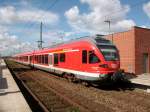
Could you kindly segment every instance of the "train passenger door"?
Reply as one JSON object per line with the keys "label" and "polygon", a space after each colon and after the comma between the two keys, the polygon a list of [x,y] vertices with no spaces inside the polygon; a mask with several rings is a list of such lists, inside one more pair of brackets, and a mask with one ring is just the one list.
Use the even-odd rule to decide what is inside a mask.
{"label": "train passenger door", "polygon": [[48,60],[49,63],[49,66],[53,66],[53,54],[51,52],[48,57],[49,62]]}

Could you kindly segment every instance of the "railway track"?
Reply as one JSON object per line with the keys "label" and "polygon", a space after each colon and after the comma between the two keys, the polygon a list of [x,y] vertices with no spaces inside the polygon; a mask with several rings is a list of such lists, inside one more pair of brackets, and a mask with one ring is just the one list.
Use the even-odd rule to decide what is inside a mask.
{"label": "railway track", "polygon": [[[65,112],[66,110],[66,108],[71,108],[69,109],[73,108],[77,107],[79,109],[81,110],[79,111],[88,112],[90,111],[88,110],[77,103],[73,101],[69,98],[64,95],[56,90],[56,87],[55,89],[51,87],[50,87],[41,80],[36,79],[31,75],[27,78],[33,79],[31,80],[37,83],[45,88],[47,89],[45,90],[49,90],[48,93],[49,94],[51,95],[51,98],[49,98],[53,100],[50,100],[51,104],[50,102],[50,107],[54,107],[49,110],[53,111],[57,111],[62,112],[64,111]],[[71,110],[73,111],[75,109]]]}
{"label": "railway track", "polygon": [[[64,94],[57,91],[58,88],[54,88],[50,87],[43,82],[43,80],[39,80],[34,77],[33,77],[32,73],[29,75],[25,75],[25,72],[22,73],[22,71],[26,71],[27,72],[32,71],[29,67],[15,63],[17,66],[14,67],[13,65],[14,63],[12,64],[11,65],[9,61],[6,61],[8,67],[13,74],[16,80],[20,81],[21,83],[24,87],[29,93],[36,101],[40,107],[42,111],[47,112],[81,112],[91,112],[91,111],[82,106],[76,102],[75,102],[71,99],[64,95]],[[20,66],[24,66],[21,70],[20,68],[19,70],[18,65]],[[63,89],[62,91],[64,91]]]}
{"label": "railway track", "polygon": [[[57,111],[54,109],[56,106],[58,112],[63,112],[65,109],[63,107],[61,111],[59,109],[59,105],[58,106],[56,104],[59,104],[56,99],[56,103],[52,103],[51,100],[53,101],[55,101],[55,98],[54,97],[51,97],[51,100],[48,99],[44,97],[54,96],[57,95],[62,97],[58,97],[56,98],[57,99],[59,100],[59,102],[67,102],[68,105],[69,105],[69,108],[71,108],[72,110],[68,110],[69,111],[78,112],[78,111],[83,111],[83,112],[90,111],[90,112],[117,112],[120,111],[120,112],[129,112],[132,111],[132,112],[149,112],[150,111],[150,102],[149,99],[150,99],[150,95],[139,90],[134,88],[134,87],[123,87],[123,88],[120,88],[120,87],[113,87],[113,86],[107,88],[106,86],[89,87],[89,88],[85,87],[83,85],[71,83],[62,78],[57,76],[59,76],[51,75],[50,73],[44,72],[39,70],[34,70],[29,69],[29,67],[17,63],[13,63],[13,66],[17,66],[13,68],[13,71],[16,71],[16,75],[29,87],[31,91],[36,95],[37,98],[40,99],[41,103],[48,108],[48,111]],[[41,93],[41,94],[35,94],[35,93]],[[86,110],[82,110],[82,108]],[[33,83],[33,82],[36,82],[36,83]],[[44,89],[41,89],[41,88],[44,88]],[[35,87],[37,88],[35,89]],[[52,93],[50,91],[52,91]],[[65,101],[64,99],[66,99]],[[68,101],[67,99],[69,99]],[[70,102],[69,100],[71,100]],[[42,92],[39,92],[42,91]]]}

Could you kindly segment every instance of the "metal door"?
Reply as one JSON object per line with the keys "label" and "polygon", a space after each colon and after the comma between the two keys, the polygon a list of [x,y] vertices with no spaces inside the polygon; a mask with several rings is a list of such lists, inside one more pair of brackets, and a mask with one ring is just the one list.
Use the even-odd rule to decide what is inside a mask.
{"label": "metal door", "polygon": [[149,71],[149,64],[148,53],[144,53],[143,56],[143,71],[144,73],[148,73]]}

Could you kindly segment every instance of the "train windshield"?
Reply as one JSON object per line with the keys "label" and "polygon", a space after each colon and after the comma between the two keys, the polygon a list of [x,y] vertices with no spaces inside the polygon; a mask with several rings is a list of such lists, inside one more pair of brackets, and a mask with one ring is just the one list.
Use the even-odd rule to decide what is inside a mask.
{"label": "train windshield", "polygon": [[119,60],[119,57],[118,52],[115,46],[111,45],[97,45],[100,50],[101,51],[103,55],[107,62],[108,61],[115,61]]}

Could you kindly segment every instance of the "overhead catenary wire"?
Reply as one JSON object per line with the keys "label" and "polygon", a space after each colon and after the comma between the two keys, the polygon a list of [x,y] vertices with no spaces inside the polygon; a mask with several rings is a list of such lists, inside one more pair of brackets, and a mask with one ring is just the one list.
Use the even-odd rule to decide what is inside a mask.
{"label": "overhead catenary wire", "polygon": [[[120,9],[116,11],[112,11],[110,12],[111,14],[112,15],[108,14],[107,14],[103,16],[104,22],[110,15],[111,17],[118,13],[122,13],[123,9]],[[134,8],[144,2],[148,0],[141,0],[141,1],[136,3],[132,5],[129,6],[132,8]],[[44,10],[46,11],[54,7],[59,0],[55,0],[49,7]],[[36,24],[34,23],[32,23],[27,27],[31,28]],[[44,15],[43,13],[43,15],[38,18],[42,18]],[[114,18],[113,17],[113,19],[114,19]]]}
{"label": "overhead catenary wire", "polygon": [[[113,15],[107,14],[103,16],[104,20],[108,17],[111,16],[112,16],[117,13],[121,13],[122,11],[122,9],[120,9],[116,11],[111,11],[109,12]],[[55,0],[49,7],[44,10],[46,11],[54,7],[59,0]],[[145,1],[148,1],[146,0],[141,0],[141,1],[136,3],[132,5],[131,6],[130,4],[131,8],[133,8],[139,5]],[[32,23],[27,27],[31,27],[30,28],[34,26],[35,24],[36,23]],[[40,18],[44,16],[44,13],[43,15],[38,18]]]}
{"label": "overhead catenary wire", "polygon": [[[54,2],[48,7],[43,10],[46,11],[47,11],[53,8],[59,0],[54,0]],[[29,29],[33,28],[34,25],[37,25],[37,22],[33,22],[29,24],[28,24],[25,26],[23,27],[28,27]],[[35,16],[34,17],[40,18],[39,19],[43,17],[45,14],[43,13],[40,17],[38,16],[39,17]],[[42,20],[41,21],[42,23]],[[29,31],[29,30],[28,29],[28,31]],[[31,30],[30,29],[30,31],[31,31]],[[42,41],[42,43],[43,43],[43,42]],[[40,44],[40,46],[41,46],[41,45]]]}
{"label": "overhead catenary wire", "polygon": [[[114,14],[121,13],[122,13],[123,9],[123,8],[120,9],[115,11],[111,11],[111,15],[109,14],[104,15],[102,18],[104,21],[108,18],[109,18],[109,16],[111,21],[112,16],[114,20],[116,18],[118,17],[113,17],[114,16],[116,15]],[[146,0],[141,0],[141,1],[131,5],[130,6],[132,9],[136,7],[145,1],[148,1]],[[54,7],[59,0],[55,0],[49,7],[45,9],[45,11],[49,10]],[[31,28],[38,23],[34,22],[28,25],[30,26],[27,27]],[[43,13],[43,15],[38,18],[42,18],[44,15]]]}
{"label": "overhead catenary wire", "polygon": [[[55,0],[49,7],[44,10],[47,11],[53,8],[59,0]],[[36,22],[34,24],[34,22],[30,24],[29,25],[28,27],[30,28],[34,26]],[[42,16],[38,17],[39,19],[43,17],[44,15],[45,14],[41,15]],[[42,21],[42,20],[41,19],[41,21]]]}

